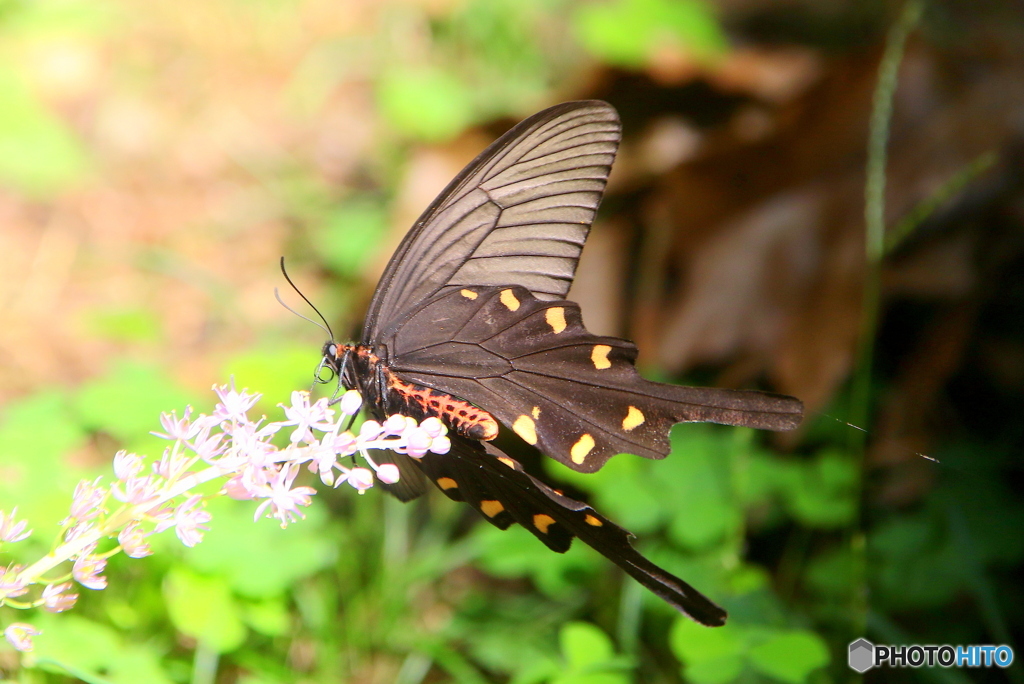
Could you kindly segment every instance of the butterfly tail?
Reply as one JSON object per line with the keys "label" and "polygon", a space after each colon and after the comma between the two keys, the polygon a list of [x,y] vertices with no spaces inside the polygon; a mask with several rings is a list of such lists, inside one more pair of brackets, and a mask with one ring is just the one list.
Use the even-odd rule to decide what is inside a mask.
{"label": "butterfly tail", "polygon": [[792,430],[799,426],[803,415],[803,403],[794,397],[751,390],[737,390],[670,385],[643,381],[650,394],[680,405],[673,413],[683,422],[707,422],[733,426],[740,426],[777,431]]}
{"label": "butterfly tail", "polygon": [[721,626],[725,624],[727,617],[727,612],[684,581],[651,562],[638,552],[627,541],[615,555],[604,554],[638,582],[659,597],[698,623],[711,627]]}
{"label": "butterfly tail", "polygon": [[425,474],[450,498],[470,504],[492,524],[504,530],[514,522],[527,529],[550,549],[562,553],[568,550],[574,538],[578,538],[621,568],[638,582],[681,612],[706,626],[720,626],[726,621],[726,612],[685,582],[646,559],[632,546],[630,533],[598,513],[589,505],[566,496],[525,472],[519,463],[489,443],[474,442],[455,436],[451,451],[445,455],[428,454],[416,461]]}

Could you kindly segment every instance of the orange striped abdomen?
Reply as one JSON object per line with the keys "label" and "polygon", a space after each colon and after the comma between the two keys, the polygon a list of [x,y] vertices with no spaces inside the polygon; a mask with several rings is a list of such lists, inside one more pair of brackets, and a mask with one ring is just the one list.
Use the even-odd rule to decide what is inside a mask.
{"label": "orange striped abdomen", "polygon": [[438,417],[453,431],[468,438],[481,441],[489,441],[497,436],[499,428],[498,423],[491,414],[465,401],[439,391],[401,380],[392,373],[387,372],[387,381],[391,403],[404,405],[405,409],[399,412],[421,420],[427,417]]}

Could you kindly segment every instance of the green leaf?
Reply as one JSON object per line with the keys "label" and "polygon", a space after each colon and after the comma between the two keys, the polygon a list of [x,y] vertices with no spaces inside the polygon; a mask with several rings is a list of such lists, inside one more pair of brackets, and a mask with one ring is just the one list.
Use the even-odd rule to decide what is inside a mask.
{"label": "green leaf", "polygon": [[745,651],[744,640],[745,636],[742,628],[730,623],[721,627],[709,628],[701,625],[685,617],[680,617],[675,620],[670,635],[670,647],[679,659],[687,665],[705,661],[740,658]]}
{"label": "green leaf", "polygon": [[239,604],[232,596],[227,580],[222,577],[204,577],[183,566],[176,566],[169,571],[165,579],[164,592],[171,621],[179,631],[200,641],[207,647],[221,653],[233,651],[245,641],[246,629],[241,619]]}
{"label": "green leaf", "polygon": [[460,133],[471,123],[473,116],[471,97],[468,87],[453,74],[428,66],[402,65],[384,74],[379,83],[377,93],[378,105],[387,122],[402,134],[429,142],[439,142],[451,139]]}
{"label": "green leaf", "polygon": [[741,628],[729,623],[722,627],[711,629],[698,624],[687,618],[679,617],[675,622],[670,633],[670,648],[683,664],[684,678],[696,684],[721,684],[736,679],[744,668],[745,634]]}
{"label": "green leaf", "polygon": [[737,595],[747,594],[764,590],[771,585],[771,576],[765,569],[757,565],[741,564],[730,573],[728,579],[728,585],[730,593]]}
{"label": "green leaf", "polygon": [[826,451],[819,454],[812,462],[800,464],[799,475],[786,483],[785,490],[788,506],[794,518],[810,527],[837,528],[846,526],[856,517],[858,506],[858,463],[846,455],[836,452]]}
{"label": "green leaf", "polygon": [[614,0],[610,2],[582,4],[574,17],[577,36],[584,47],[597,57],[610,63],[630,68],[643,67],[665,49],[684,50],[699,60],[708,60],[719,56],[726,50],[727,41],[708,3],[700,0]]}
{"label": "green leaf", "polygon": [[594,625],[586,622],[569,622],[562,626],[559,633],[562,654],[567,666],[565,672],[551,680],[552,684],[628,684],[629,678],[623,670],[632,666],[627,660],[615,654],[614,647],[611,640],[604,632]]}
{"label": "green leaf", "polygon": [[729,656],[724,656],[720,658],[702,660],[687,666],[684,670],[686,681],[696,684],[722,684],[726,682],[731,682],[737,679],[743,670],[743,662],[740,658]]}
{"label": "green leaf", "polygon": [[35,648],[25,661],[27,665],[52,672],[67,673],[84,681],[106,682],[110,684],[134,684],[138,682],[157,684],[171,684],[172,680],[164,673],[160,663],[161,653],[149,644],[133,644],[107,625],[76,615],[60,615],[40,614],[32,617],[32,623],[44,632],[34,639]]}
{"label": "green leaf", "polygon": [[606,661],[614,655],[614,647],[609,637],[598,627],[590,623],[576,621],[567,623],[560,629],[559,636],[561,651],[571,669],[579,669]]}
{"label": "green leaf", "polygon": [[778,634],[750,649],[749,660],[753,668],[766,675],[790,684],[800,684],[808,680],[809,675],[815,670],[828,664],[830,659],[827,646],[823,639],[813,632],[798,630]]}

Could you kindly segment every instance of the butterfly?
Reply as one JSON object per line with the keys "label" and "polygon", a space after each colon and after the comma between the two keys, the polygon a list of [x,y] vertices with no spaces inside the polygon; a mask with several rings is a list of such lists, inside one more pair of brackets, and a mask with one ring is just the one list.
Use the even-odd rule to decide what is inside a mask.
{"label": "butterfly", "polygon": [[323,346],[323,361],[344,387],[359,390],[374,418],[400,413],[420,420],[435,415],[450,429],[451,451],[415,459],[395,454],[402,478],[386,488],[404,501],[423,494],[428,479],[451,499],[467,503],[501,530],[518,523],[555,552],[565,552],[575,537],[588,544],[668,603],[705,626],[724,625],[726,612],[688,584],[646,559],[630,545],[632,535],[585,504],[548,486],[491,443],[501,430],[509,430],[544,454],[579,472],[596,472],[611,456],[625,452],[657,460],[669,454],[668,432],[675,423],[701,421],[774,430],[794,429],[802,418],[802,403],[795,398],[761,392],[676,386],[647,381],[636,371],[637,346],[620,338],[593,335],[584,328],[578,304],[565,300],[618,148],[622,130],[614,107],[596,100],[560,104],[530,116],[499,138],[458,174],[415,223],[390,260],[373,295],[358,344],[342,345],[330,340]]}

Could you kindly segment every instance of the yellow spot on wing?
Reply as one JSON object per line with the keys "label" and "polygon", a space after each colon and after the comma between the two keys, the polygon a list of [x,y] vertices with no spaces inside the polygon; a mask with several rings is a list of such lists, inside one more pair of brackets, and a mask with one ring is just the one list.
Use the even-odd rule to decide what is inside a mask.
{"label": "yellow spot on wing", "polygon": [[501,502],[496,500],[483,500],[480,504],[480,509],[487,517],[492,518],[504,511],[505,509]]}
{"label": "yellow spot on wing", "polygon": [[608,358],[608,354],[612,348],[608,345],[595,345],[592,350],[591,359],[596,369],[600,370],[609,368],[612,365]]}
{"label": "yellow spot on wing", "polygon": [[535,423],[533,419],[526,415],[520,415],[512,425],[513,431],[529,444],[534,445],[538,442]]}
{"label": "yellow spot on wing", "polygon": [[447,490],[457,488],[458,486],[457,482],[454,479],[446,477],[438,478],[437,483],[442,490]]}
{"label": "yellow spot on wing", "polygon": [[627,416],[623,419],[622,426],[625,431],[629,432],[645,422],[645,417],[641,410],[631,405],[629,406]]}
{"label": "yellow spot on wing", "polygon": [[511,289],[504,289],[500,295],[500,300],[509,310],[514,312],[520,307],[520,303],[513,293]]}
{"label": "yellow spot on wing", "polygon": [[555,334],[561,333],[567,326],[563,307],[552,307],[545,310],[545,318]]}
{"label": "yellow spot on wing", "polygon": [[467,299],[474,300],[478,297],[477,293],[471,290],[467,289],[462,289],[460,292],[461,295]]}
{"label": "yellow spot on wing", "polygon": [[531,413],[533,417],[534,421],[535,420],[539,419],[540,411],[540,407],[534,406],[532,409]]}
{"label": "yellow spot on wing", "polygon": [[597,527],[603,526],[603,522],[599,519],[591,514],[586,514],[585,520],[589,525]]}
{"label": "yellow spot on wing", "polygon": [[515,461],[509,457],[503,456],[498,458],[498,460],[510,468],[515,469]]}
{"label": "yellow spot on wing", "polygon": [[570,452],[571,460],[578,465],[583,463],[586,457],[595,445],[595,441],[590,434],[584,433],[579,439],[571,448]]}
{"label": "yellow spot on wing", "polygon": [[551,516],[544,514],[537,514],[533,516],[534,526],[542,533],[546,534],[550,526],[556,522]]}

